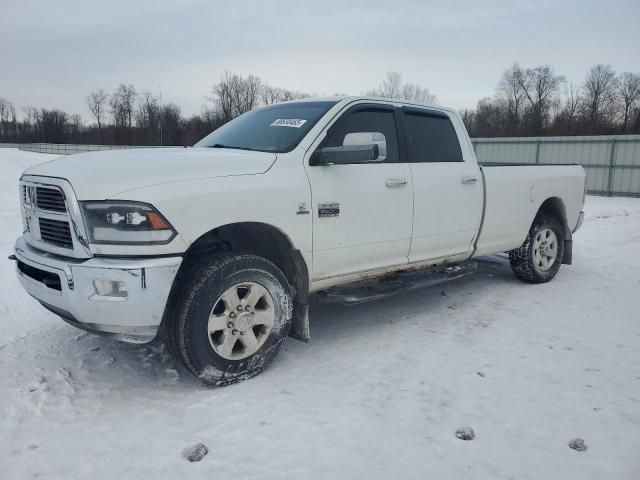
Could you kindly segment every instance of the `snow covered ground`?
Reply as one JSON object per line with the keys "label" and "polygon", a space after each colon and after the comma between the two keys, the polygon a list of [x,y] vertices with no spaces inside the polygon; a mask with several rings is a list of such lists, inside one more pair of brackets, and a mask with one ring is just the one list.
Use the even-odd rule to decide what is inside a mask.
{"label": "snow covered ground", "polygon": [[[69,326],[39,306],[21,290],[9,261],[0,272],[0,479],[248,478],[334,478],[623,479],[640,478],[640,256],[640,199],[589,197],[585,225],[575,238],[573,266],[563,266],[555,281],[537,286],[517,282],[503,257],[488,258],[475,276],[443,286],[354,307],[315,303],[311,309],[312,344],[289,341],[270,369],[252,380],[227,388],[206,388],[176,365],[162,345],[130,345],[86,334]],[[0,252],[8,256],[21,227],[17,204],[17,181],[22,169],[52,157],[0,148]],[[210,453],[199,463],[187,463],[180,452],[199,441],[207,445]],[[474,441],[459,441],[454,432],[465,425],[475,429]],[[567,446],[574,437],[584,438],[589,450],[578,453]]]}

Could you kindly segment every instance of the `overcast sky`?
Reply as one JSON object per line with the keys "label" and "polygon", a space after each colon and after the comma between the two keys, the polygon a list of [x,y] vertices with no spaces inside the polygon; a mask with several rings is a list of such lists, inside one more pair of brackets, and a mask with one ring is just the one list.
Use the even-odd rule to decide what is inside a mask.
{"label": "overcast sky", "polygon": [[162,91],[163,102],[176,102],[187,115],[199,112],[212,85],[225,69],[244,74],[253,73],[272,85],[324,95],[339,93],[359,94],[378,85],[387,70],[399,70],[406,81],[422,84],[438,96],[438,103],[458,108],[474,107],[480,98],[492,95],[503,69],[515,61],[527,66],[548,63],[571,81],[580,82],[591,64],[609,63],[618,71],[640,71],[640,0],[527,1],[474,0],[448,1],[351,1],[343,0],[299,1],[277,0],[249,1],[142,0],[68,1],[0,0],[0,96],[12,102],[20,110],[26,105],[61,108],[90,120],[85,101],[88,91],[100,87],[111,91],[121,82],[134,84],[138,90]]}

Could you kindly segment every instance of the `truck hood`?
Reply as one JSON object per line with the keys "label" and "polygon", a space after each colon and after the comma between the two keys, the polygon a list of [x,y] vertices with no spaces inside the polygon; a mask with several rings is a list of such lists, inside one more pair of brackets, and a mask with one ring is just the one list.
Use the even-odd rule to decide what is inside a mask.
{"label": "truck hood", "polygon": [[29,168],[24,174],[63,178],[70,182],[79,200],[98,200],[107,199],[118,194],[146,186],[213,177],[262,174],[270,169],[277,157],[273,153],[203,147],[205,148],[156,148],[113,150],[77,154],[61,157]]}

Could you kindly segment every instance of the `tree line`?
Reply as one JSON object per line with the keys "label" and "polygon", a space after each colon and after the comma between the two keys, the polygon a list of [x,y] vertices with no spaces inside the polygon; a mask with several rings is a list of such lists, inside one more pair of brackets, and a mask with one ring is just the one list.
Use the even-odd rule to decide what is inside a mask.
{"label": "tree line", "polygon": [[[14,104],[0,97],[0,142],[29,142],[140,145],[191,145],[209,133],[237,116],[258,106],[311,96],[307,93],[272,86],[253,75],[244,76],[226,71],[212,88],[200,113],[186,117],[175,103],[162,104],[160,96],[146,90],[139,90],[132,84],[120,84],[112,93],[102,89],[92,90],[85,99],[92,116],[91,123],[84,123],[79,114],[70,114],[60,109],[24,107],[19,119]],[[581,84],[570,83],[548,65],[525,68],[516,63],[504,71],[493,97],[481,99],[475,109],[462,110],[461,115],[472,137],[618,134],[623,133],[640,133],[640,74],[628,72],[617,74],[611,66],[599,64],[589,69]],[[399,72],[392,71],[387,73],[378,86],[364,93],[371,96],[404,99],[421,103],[434,103],[437,97],[428,89],[416,83],[405,82]]]}
{"label": "tree line", "polygon": [[268,104],[310,96],[304,93],[271,86],[254,75],[244,76],[226,71],[213,87],[200,113],[188,117],[183,115],[179,106],[174,103],[162,104],[160,96],[146,90],[139,90],[132,84],[120,84],[112,93],[100,88],[92,91],[86,97],[87,106],[92,118],[91,123],[84,123],[78,114],[70,114],[60,109],[35,108],[30,106],[24,108],[22,118],[18,118],[16,109],[11,102],[0,98],[0,142],[20,143],[28,142],[97,144],[134,145],[191,145],[233,118],[260,105]]}
{"label": "tree line", "polygon": [[617,74],[610,65],[598,64],[588,70],[584,80],[579,84],[567,82],[566,77],[556,73],[550,65],[543,65],[527,68],[515,63],[504,71],[493,97],[481,99],[475,109],[461,111],[464,122],[472,137],[490,137],[621,134],[640,133],[640,74],[629,72]]}

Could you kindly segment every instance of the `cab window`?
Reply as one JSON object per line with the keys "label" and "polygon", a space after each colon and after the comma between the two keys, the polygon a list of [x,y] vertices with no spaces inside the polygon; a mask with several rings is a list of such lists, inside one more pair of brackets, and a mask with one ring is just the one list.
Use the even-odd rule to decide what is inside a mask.
{"label": "cab window", "polygon": [[463,158],[458,138],[450,119],[444,115],[439,114],[419,113],[411,111],[404,113],[404,123],[409,161],[415,163],[432,162],[462,162]]}
{"label": "cab window", "polygon": [[328,135],[323,142],[320,148],[377,144],[379,155],[375,162],[399,162],[398,143],[393,109],[373,108],[358,108],[352,113],[347,112],[329,131]]}

